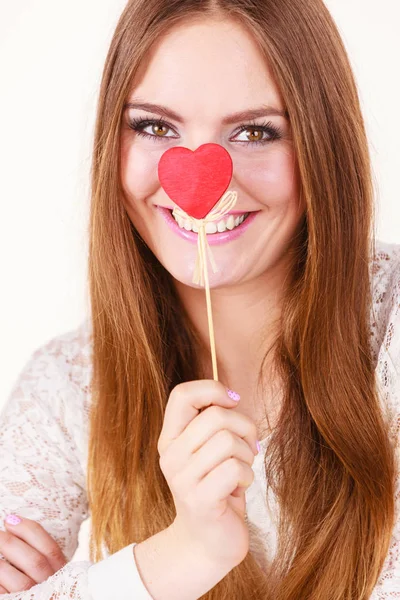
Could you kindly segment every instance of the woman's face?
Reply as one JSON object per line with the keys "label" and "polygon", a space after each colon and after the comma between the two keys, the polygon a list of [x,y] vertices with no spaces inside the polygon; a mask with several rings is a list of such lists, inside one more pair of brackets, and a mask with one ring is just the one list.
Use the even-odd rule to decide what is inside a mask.
{"label": "woman's face", "polygon": [[[216,274],[209,270],[210,287],[231,286],[263,276],[284,265],[288,247],[304,212],[304,206],[299,205],[298,172],[291,137],[290,123],[283,114],[285,107],[265,61],[249,33],[234,21],[205,20],[178,25],[156,43],[137,75],[128,104],[155,104],[160,107],[127,107],[124,114],[121,142],[121,176],[124,193],[123,201],[132,223],[157,258],[176,280],[196,288],[192,281],[197,251],[197,234],[179,227],[167,210],[176,206],[160,185],[158,177],[158,163],[163,153],[173,146],[183,146],[193,151],[203,144],[213,142],[221,145],[230,153],[233,163],[233,173],[229,189],[238,193],[233,220],[225,216],[218,232],[206,234],[218,269]],[[229,229],[244,213],[251,213],[237,228]],[[240,112],[250,113],[231,117]],[[256,108],[258,115],[250,115]]]}

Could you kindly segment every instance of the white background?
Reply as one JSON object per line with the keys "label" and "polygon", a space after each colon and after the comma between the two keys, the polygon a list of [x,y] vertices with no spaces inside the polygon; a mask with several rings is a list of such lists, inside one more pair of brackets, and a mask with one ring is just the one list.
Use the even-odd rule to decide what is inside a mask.
{"label": "white background", "polygon": [[[0,199],[0,256],[1,263],[0,350],[1,354],[0,409],[21,369],[34,350],[53,337],[77,327],[88,312],[86,272],[89,175],[95,108],[103,65],[116,23],[126,0],[69,0],[65,2],[50,0],[0,0]],[[328,0],[327,4],[340,29],[356,75],[369,138],[376,182],[379,192],[377,200],[377,238],[400,244],[400,196],[397,176],[400,170],[400,92],[399,73],[400,39],[398,33],[400,22],[398,0],[384,0],[378,4],[373,0]],[[87,520],[81,530],[81,545],[73,559],[87,559]]]}

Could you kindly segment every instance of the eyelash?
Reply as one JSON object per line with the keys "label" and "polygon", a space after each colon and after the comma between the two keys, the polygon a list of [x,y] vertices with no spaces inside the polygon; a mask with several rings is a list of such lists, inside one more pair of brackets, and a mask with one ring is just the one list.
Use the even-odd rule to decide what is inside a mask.
{"label": "eyelash", "polygon": [[[241,140],[234,143],[244,144],[246,145],[251,144],[253,145],[269,143],[281,139],[283,135],[282,129],[273,125],[271,121],[258,124],[252,122],[247,124],[243,123],[239,125],[239,129],[236,134],[237,135],[248,129],[252,129],[264,132],[270,135],[269,139],[250,141]],[[137,134],[146,138],[150,138],[155,142],[161,139],[175,139],[173,138],[153,135],[143,131],[143,129],[149,125],[156,125],[161,128],[166,127],[173,130],[173,127],[165,121],[161,119],[132,118],[128,123],[129,127],[137,133]]]}

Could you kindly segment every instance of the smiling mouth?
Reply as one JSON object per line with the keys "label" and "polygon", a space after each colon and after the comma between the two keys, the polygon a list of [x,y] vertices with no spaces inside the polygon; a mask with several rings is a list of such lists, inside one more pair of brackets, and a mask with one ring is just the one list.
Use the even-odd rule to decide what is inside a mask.
{"label": "smiling mouth", "polygon": [[[226,216],[218,221],[210,222],[206,223],[205,232],[208,234],[221,233],[226,231],[230,231],[238,227],[246,220],[250,213],[244,213],[235,215],[231,214]],[[181,229],[198,233],[198,227],[189,220],[179,217],[175,217],[171,209],[168,209],[170,213]]]}

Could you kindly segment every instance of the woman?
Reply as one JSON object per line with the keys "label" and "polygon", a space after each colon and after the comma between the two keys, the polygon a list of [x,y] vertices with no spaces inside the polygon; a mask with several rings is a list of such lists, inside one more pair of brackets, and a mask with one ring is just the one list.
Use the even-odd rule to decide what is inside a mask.
{"label": "woman", "polygon": [[[400,245],[374,242],[373,197],[367,141],[352,71],[336,27],[321,0],[218,0],[142,0],[128,3],[114,34],[103,74],[94,143],[89,266],[91,317],[76,331],[64,334],[38,350],[25,368],[2,415],[0,505],[4,513],[15,511],[23,518],[0,535],[2,592],[10,599],[91,598],[217,599],[342,600],[393,597],[399,590],[400,563],[396,553],[400,529],[395,500],[398,472],[400,325]],[[193,150],[211,141],[227,148],[235,165],[230,188],[238,192],[237,215],[208,236],[219,271],[210,274],[220,382],[212,379],[204,289],[192,283],[197,234],[171,216],[173,205],[156,176],[159,159],[168,148],[179,145]],[[90,512],[92,520],[91,561],[67,563],[76,549],[79,526]]]}

